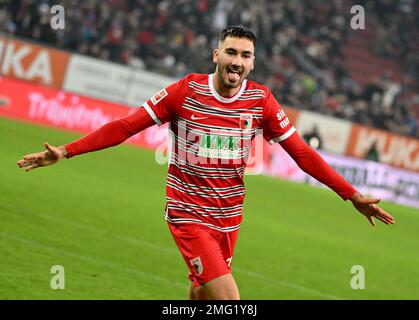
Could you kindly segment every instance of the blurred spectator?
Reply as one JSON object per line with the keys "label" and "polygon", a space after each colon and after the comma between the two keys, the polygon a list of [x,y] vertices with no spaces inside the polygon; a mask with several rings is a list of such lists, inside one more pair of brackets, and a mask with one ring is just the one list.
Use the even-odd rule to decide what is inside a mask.
{"label": "blurred spectator", "polygon": [[372,161],[378,162],[380,161],[379,152],[378,152],[376,144],[377,142],[375,141],[371,146],[369,150],[366,152],[365,159]]}
{"label": "blurred spectator", "polygon": [[[65,7],[66,29],[62,31],[53,31],[49,28],[50,8],[55,2],[51,0],[22,0],[0,1],[0,31],[34,39],[105,60],[126,64],[134,68],[148,69],[179,78],[190,72],[208,73],[214,70],[210,51],[217,46],[217,34],[228,25],[243,24],[253,30],[258,37],[255,69],[250,78],[267,84],[280,101],[284,104],[343,118],[366,125],[371,125],[398,133],[419,137],[418,123],[419,103],[412,92],[418,92],[419,51],[418,36],[418,22],[419,4],[413,0],[297,0],[290,1],[274,0],[95,0],[63,0],[59,3]],[[344,64],[342,49],[345,45],[349,34],[350,6],[360,4],[367,8],[370,25],[375,26],[376,34],[375,41],[371,46],[376,55],[385,57],[399,63],[404,73],[403,79],[395,79],[390,73],[374,79],[368,85],[362,86],[353,80]]]}
{"label": "blurred spectator", "polygon": [[313,128],[312,131],[304,133],[303,136],[303,138],[309,146],[315,149],[321,150],[322,148],[322,139],[318,130],[318,128],[316,124],[312,126],[314,127]]}

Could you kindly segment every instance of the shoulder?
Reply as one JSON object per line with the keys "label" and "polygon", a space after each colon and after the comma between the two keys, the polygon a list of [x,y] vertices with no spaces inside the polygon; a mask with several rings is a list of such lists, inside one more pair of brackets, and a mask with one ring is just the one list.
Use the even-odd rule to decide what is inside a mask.
{"label": "shoulder", "polygon": [[182,78],[175,82],[170,85],[171,88],[178,94],[180,93],[179,90],[182,92],[186,92],[195,87],[195,86],[202,87],[208,87],[208,74],[200,74],[192,73],[186,75]]}
{"label": "shoulder", "polygon": [[209,75],[207,74],[190,73],[183,78],[180,80],[182,80],[187,83],[192,82],[193,82],[204,85],[208,85],[208,79]]}

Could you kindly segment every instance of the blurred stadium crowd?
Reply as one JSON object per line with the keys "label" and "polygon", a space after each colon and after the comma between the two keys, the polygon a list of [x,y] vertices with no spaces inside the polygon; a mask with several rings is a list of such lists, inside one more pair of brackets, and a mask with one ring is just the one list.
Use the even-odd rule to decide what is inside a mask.
{"label": "blurred stadium crowd", "polygon": [[[250,78],[269,86],[279,101],[286,105],[347,119],[358,123],[388,130],[397,133],[419,137],[419,96],[418,92],[419,54],[419,3],[413,0],[361,0],[356,2],[349,0],[299,0],[285,1],[277,0],[110,0],[64,0],[58,2],[65,7],[65,31],[52,31],[50,27],[50,7],[56,1],[38,1],[24,0],[0,1],[0,31],[33,39],[83,54],[158,72],[179,78],[190,72],[207,73],[213,72],[212,51],[217,45],[217,34],[228,25],[241,24],[251,28],[257,34],[256,66]],[[366,30],[352,30],[350,7],[357,3],[365,8]]]}

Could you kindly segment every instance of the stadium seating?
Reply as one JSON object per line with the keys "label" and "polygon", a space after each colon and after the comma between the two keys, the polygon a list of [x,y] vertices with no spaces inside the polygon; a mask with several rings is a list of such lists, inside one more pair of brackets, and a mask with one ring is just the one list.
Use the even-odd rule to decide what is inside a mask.
{"label": "stadium seating", "polygon": [[[371,84],[378,85],[382,101],[388,87],[388,80],[401,87],[391,104],[391,118],[396,125],[390,125],[386,122],[376,124],[382,129],[418,137],[419,101],[418,96],[419,44],[412,40],[419,37],[415,18],[419,11],[419,4],[409,0],[401,1],[358,1],[350,0],[328,1],[324,0],[268,1],[233,0],[229,1],[206,0],[194,1],[190,0],[174,1],[176,5],[169,10],[167,1],[134,1],[124,0],[104,2],[97,1],[89,2],[67,0],[62,2],[67,11],[67,31],[51,33],[48,22],[48,4],[43,1],[23,2],[18,1],[0,5],[0,14],[6,18],[0,20],[0,31],[34,39],[84,54],[158,72],[178,78],[189,72],[210,72],[214,69],[211,60],[211,49],[215,46],[219,30],[229,24],[243,24],[254,30],[259,39],[257,53],[256,67],[250,78],[266,83],[283,104],[344,118],[354,122],[360,121],[355,115],[354,106],[361,97],[354,98],[351,90],[358,85],[361,91]],[[365,5],[367,13],[364,30],[354,30],[350,29],[351,7],[356,4]],[[347,109],[347,112],[330,112],[326,102],[334,98],[337,92],[345,97],[337,109]],[[297,93],[292,90],[308,77],[314,80],[315,91]],[[297,60],[294,52],[300,52],[306,63],[319,67],[320,76],[305,68]],[[368,119],[360,124],[369,125],[374,122],[373,101],[365,100],[369,108]],[[324,82],[325,77],[329,79],[329,83]]]}

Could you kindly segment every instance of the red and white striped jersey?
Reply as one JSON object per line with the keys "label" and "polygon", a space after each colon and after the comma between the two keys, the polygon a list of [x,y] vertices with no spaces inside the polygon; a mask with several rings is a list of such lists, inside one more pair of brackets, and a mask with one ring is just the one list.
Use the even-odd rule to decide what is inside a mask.
{"label": "red and white striped jersey", "polygon": [[258,132],[263,133],[264,138],[273,143],[287,139],[296,131],[289,121],[283,110],[267,87],[252,81],[244,80],[237,94],[229,98],[221,97],[213,87],[213,74],[190,74],[162,90],[144,103],[143,107],[159,126],[169,120],[172,139],[166,191],[167,199],[165,218],[172,223],[199,223],[220,231],[227,232],[239,229],[241,221],[245,189],[243,178],[247,159],[252,140]]}

